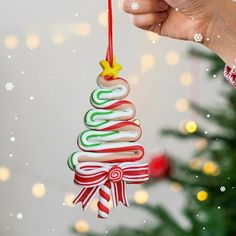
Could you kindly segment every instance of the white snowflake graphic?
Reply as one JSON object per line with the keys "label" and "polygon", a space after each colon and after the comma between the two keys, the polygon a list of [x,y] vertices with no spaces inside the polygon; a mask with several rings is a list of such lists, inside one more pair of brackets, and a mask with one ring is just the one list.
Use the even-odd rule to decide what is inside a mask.
{"label": "white snowflake graphic", "polygon": [[6,90],[11,91],[13,90],[14,86],[12,82],[8,82],[8,84],[7,82],[5,86]]}
{"label": "white snowflake graphic", "polygon": [[220,189],[221,192],[225,192],[226,188],[225,186],[221,186]]}
{"label": "white snowflake graphic", "polygon": [[198,43],[202,42],[203,38],[203,37],[200,33],[196,33],[194,36],[195,43],[196,42],[200,42]]}
{"label": "white snowflake graphic", "polygon": [[137,10],[139,7],[138,3],[135,2],[131,4],[131,8],[134,10]]}
{"label": "white snowflake graphic", "polygon": [[21,213],[17,213],[16,218],[19,220],[23,219],[23,214]]}

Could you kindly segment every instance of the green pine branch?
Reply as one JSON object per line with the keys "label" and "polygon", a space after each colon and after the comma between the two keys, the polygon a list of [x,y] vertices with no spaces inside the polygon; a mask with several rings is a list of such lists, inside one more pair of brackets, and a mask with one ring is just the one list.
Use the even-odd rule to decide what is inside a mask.
{"label": "green pine branch", "polygon": [[224,68],[225,64],[218,56],[209,52],[201,51],[197,49],[191,49],[189,52],[190,55],[194,57],[204,59],[209,61],[210,63],[210,68],[208,72],[210,76],[216,75],[220,73],[222,73],[222,77],[223,75],[223,73],[222,72]]}
{"label": "green pine branch", "polygon": [[177,235],[181,235],[183,236],[187,235],[187,234],[186,230],[183,229],[164,208],[158,205],[154,206],[147,204],[143,205],[135,204],[137,203],[132,203],[132,206],[135,206],[136,208],[140,208],[145,210],[151,214],[157,219],[161,220],[162,224],[168,226],[174,233],[175,231]]}
{"label": "green pine branch", "polygon": [[[209,121],[214,122],[219,126],[222,128],[224,128],[232,130],[232,128],[236,123],[235,117],[232,114],[231,109],[230,111],[225,109],[219,109],[219,108],[216,110],[211,109],[211,111],[210,111],[207,109],[200,106],[194,102],[191,102],[190,105],[191,108],[202,117]],[[210,117],[208,118],[207,116],[209,113]]]}
{"label": "green pine branch", "polygon": [[228,140],[228,138],[222,135],[206,135],[202,129],[198,128],[199,129],[195,132],[190,134],[188,133],[184,133],[174,129],[163,129],[161,130],[161,134],[165,136],[172,136],[176,138],[183,139],[190,139],[203,138],[209,141],[216,141],[218,142],[224,140]]}

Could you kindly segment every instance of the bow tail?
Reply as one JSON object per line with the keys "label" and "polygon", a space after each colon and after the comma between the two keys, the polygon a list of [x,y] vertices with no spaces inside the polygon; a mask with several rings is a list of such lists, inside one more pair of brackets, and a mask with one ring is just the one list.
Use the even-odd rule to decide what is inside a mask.
{"label": "bow tail", "polygon": [[123,203],[127,208],[129,205],[126,192],[126,182],[122,180],[123,181],[115,182],[111,182],[111,192],[113,204],[113,206],[115,209],[118,205],[119,201]]}
{"label": "bow tail", "polygon": [[95,186],[97,187],[93,187],[83,188],[74,200],[73,203],[73,204],[77,204],[81,202],[82,204],[83,211],[84,210],[86,210],[91,201],[96,194],[100,188],[100,186]]}

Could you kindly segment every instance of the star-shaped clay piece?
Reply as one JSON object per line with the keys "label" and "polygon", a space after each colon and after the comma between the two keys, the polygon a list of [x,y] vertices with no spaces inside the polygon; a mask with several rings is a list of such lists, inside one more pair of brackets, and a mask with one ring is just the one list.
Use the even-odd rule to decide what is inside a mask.
{"label": "star-shaped clay piece", "polygon": [[105,76],[109,76],[115,78],[119,77],[118,76],[119,71],[122,69],[122,66],[117,63],[116,63],[115,59],[113,62],[113,66],[111,68],[109,61],[105,60],[101,60],[103,61],[100,61],[100,65],[102,66],[103,70],[100,74],[100,76],[104,77]]}

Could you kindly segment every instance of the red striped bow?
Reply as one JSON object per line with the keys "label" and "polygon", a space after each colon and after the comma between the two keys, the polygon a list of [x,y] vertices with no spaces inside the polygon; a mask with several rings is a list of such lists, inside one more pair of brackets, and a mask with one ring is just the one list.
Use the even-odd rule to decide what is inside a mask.
{"label": "red striped bow", "polygon": [[72,203],[76,204],[81,202],[83,209],[87,208],[90,202],[98,191],[104,185],[106,181],[109,181],[111,186],[111,194],[114,207],[117,207],[119,200],[126,206],[128,206],[128,202],[126,194],[126,183],[131,184],[137,184],[146,182],[149,178],[148,164],[145,164],[137,162],[127,162],[119,164],[113,164],[94,162],[85,162],[77,164],[76,169],[74,180],[75,183],[84,187]]}

